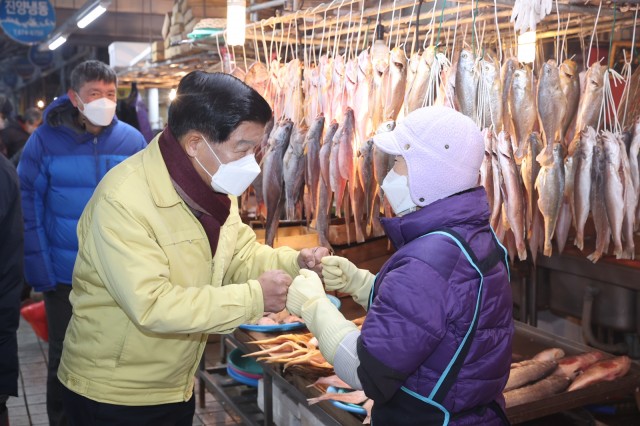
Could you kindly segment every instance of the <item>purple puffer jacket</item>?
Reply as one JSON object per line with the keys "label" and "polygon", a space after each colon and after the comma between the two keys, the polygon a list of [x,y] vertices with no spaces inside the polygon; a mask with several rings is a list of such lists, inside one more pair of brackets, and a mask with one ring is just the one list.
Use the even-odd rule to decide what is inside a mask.
{"label": "purple puffer jacket", "polygon": [[[496,246],[489,222],[489,212],[486,192],[481,186],[474,189],[435,202],[409,215],[383,220],[383,225],[388,236],[398,250],[385,264],[376,279],[374,299],[362,328],[360,344],[372,358],[406,378],[400,385],[422,396],[428,396],[460,345],[472,321],[480,282],[479,275],[453,240],[443,235],[422,236],[437,229],[450,228],[466,240],[480,261],[486,259]],[[511,343],[513,332],[511,291],[506,266],[500,261],[485,277],[477,330],[466,359],[456,381],[441,404],[452,414],[473,409],[493,401],[504,407],[502,392],[508,378],[511,359]],[[484,410],[481,414],[475,413],[453,420],[448,424],[457,425],[479,424],[486,425],[502,424],[492,410]]]}

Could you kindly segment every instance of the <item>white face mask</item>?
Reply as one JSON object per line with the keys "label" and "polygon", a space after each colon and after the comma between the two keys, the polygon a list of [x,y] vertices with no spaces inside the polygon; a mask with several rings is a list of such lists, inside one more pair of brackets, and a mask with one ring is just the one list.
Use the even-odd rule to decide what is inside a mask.
{"label": "white face mask", "polygon": [[100,126],[108,126],[113,120],[115,114],[117,103],[107,98],[100,98],[85,104],[78,94],[78,101],[83,107],[82,113],[93,125]]}
{"label": "white face mask", "polygon": [[407,176],[400,175],[392,169],[384,179],[381,187],[384,192],[384,194],[396,215],[401,216],[407,213],[418,206],[412,201],[408,184]]}
{"label": "white face mask", "polygon": [[230,162],[225,164],[221,162],[207,141],[203,138],[204,142],[221,165],[213,176],[202,164],[196,156],[195,159],[202,168],[211,178],[211,186],[217,192],[238,196],[242,194],[256,178],[261,171],[260,167],[256,161],[255,154],[247,155],[238,160]]}

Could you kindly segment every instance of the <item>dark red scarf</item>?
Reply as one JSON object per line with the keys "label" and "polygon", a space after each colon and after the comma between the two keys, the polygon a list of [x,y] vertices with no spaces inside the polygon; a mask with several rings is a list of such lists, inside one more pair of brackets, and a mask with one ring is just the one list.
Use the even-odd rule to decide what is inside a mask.
{"label": "dark red scarf", "polygon": [[175,188],[178,193],[192,210],[202,225],[208,238],[213,257],[216,252],[221,226],[229,216],[231,201],[227,195],[215,192],[210,185],[204,182],[193,166],[186,153],[167,126],[159,137],[159,148]]}

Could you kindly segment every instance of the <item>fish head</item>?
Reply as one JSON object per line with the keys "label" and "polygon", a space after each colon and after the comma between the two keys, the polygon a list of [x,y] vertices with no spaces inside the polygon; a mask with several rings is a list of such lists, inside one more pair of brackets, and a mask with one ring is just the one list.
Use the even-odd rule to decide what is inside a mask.
{"label": "fish head", "polygon": [[549,59],[542,67],[540,80],[559,80],[559,70],[557,66],[557,62],[553,59]]}
{"label": "fish head", "polygon": [[411,57],[409,61],[409,68],[412,73],[416,73],[417,72],[420,60],[420,54],[416,52],[411,55]]}
{"label": "fish head", "polygon": [[581,132],[581,139],[583,138],[588,139],[586,138],[591,139],[595,141],[597,137],[597,133],[595,129],[591,126],[586,126]]}
{"label": "fish head", "polygon": [[390,57],[390,63],[395,67],[402,73],[406,73],[407,58],[403,50],[399,47],[395,47],[391,50]]}
{"label": "fish head", "polygon": [[603,86],[604,80],[604,75],[607,67],[602,66],[598,61],[592,64],[587,72],[586,79],[588,85],[590,90],[597,90]]}
{"label": "fish head", "polygon": [[507,157],[512,158],[513,156],[513,148],[511,142],[509,133],[505,132],[506,131],[501,131],[498,135],[495,144],[494,149],[495,151],[497,147],[497,152]]}
{"label": "fish head", "polygon": [[365,49],[358,56],[358,63],[359,79],[362,75],[363,79],[367,78],[371,75],[373,68],[369,51]]}
{"label": "fish head", "polygon": [[473,72],[475,64],[475,55],[470,51],[463,49],[459,57],[458,67],[459,67],[466,72]]}
{"label": "fish head", "polygon": [[358,80],[358,68],[357,63],[355,59],[352,59],[348,60],[346,65],[345,74],[349,82],[356,84]]}
{"label": "fish head", "polygon": [[525,88],[527,85],[527,78],[526,71],[521,69],[518,69],[514,71],[512,79],[512,87],[521,88]]}
{"label": "fish head", "polygon": [[529,136],[529,145],[536,148],[536,152],[540,151],[543,145],[542,140],[539,133],[537,132],[531,132]]}
{"label": "fish head", "polygon": [[430,67],[433,63],[435,57],[436,51],[436,47],[432,45],[430,45],[423,53],[421,56],[421,60],[425,61]]}
{"label": "fish head", "polygon": [[552,154],[555,162],[559,160],[562,161],[564,153],[564,148],[562,144],[560,143],[554,143],[553,146],[552,150]]}
{"label": "fish head", "polygon": [[497,75],[497,70],[496,65],[493,61],[481,60],[481,67],[483,79],[489,84],[495,79]]}
{"label": "fish head", "polygon": [[570,59],[567,59],[562,62],[559,67],[561,72],[562,73],[572,78],[572,79],[577,78],[578,74],[578,66],[576,62]]}
{"label": "fish head", "polygon": [[602,131],[602,138],[605,155],[608,161],[617,164],[620,154],[620,147],[617,138],[615,134],[609,131]]}

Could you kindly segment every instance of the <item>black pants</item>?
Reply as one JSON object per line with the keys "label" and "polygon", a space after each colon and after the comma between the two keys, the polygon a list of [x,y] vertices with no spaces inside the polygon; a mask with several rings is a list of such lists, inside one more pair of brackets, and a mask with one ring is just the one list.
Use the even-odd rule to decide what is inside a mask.
{"label": "black pants", "polygon": [[75,393],[64,387],[63,394],[64,403],[70,426],[192,426],[195,409],[195,396],[186,402],[182,402],[147,406],[123,406],[97,402]]}
{"label": "black pants", "polygon": [[8,395],[0,395],[0,426],[8,426],[9,424],[8,411],[6,405],[6,403],[8,399]]}
{"label": "black pants", "polygon": [[64,387],[57,378],[57,373],[63,348],[63,343],[67,327],[69,323],[72,313],[72,309],[69,299],[69,295],[71,291],[71,285],[59,284],[54,291],[44,292],[44,297],[48,327],[49,344],[48,355],[47,402],[47,412],[51,426],[64,426],[68,425],[67,417],[65,413],[62,398],[62,392]]}

